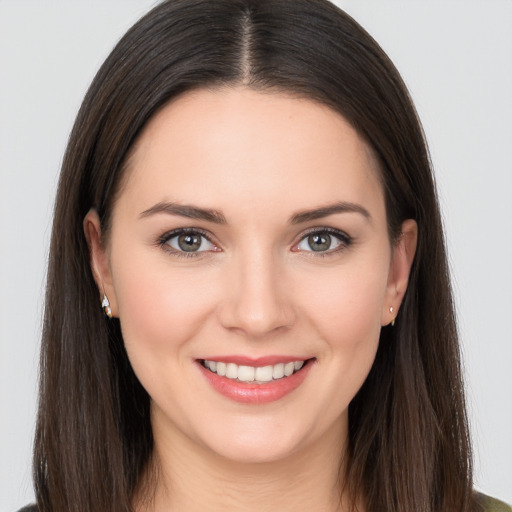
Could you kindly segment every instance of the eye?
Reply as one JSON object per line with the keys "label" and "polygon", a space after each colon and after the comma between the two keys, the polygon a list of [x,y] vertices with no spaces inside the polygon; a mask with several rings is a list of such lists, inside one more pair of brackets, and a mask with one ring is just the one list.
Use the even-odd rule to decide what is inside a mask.
{"label": "eye", "polygon": [[214,251],[218,248],[202,233],[195,230],[182,230],[165,235],[161,238],[160,243],[171,248],[173,252],[184,253],[188,253],[190,254],[208,251]]}
{"label": "eye", "polygon": [[325,229],[311,232],[306,236],[297,244],[296,249],[300,251],[313,252],[319,253],[334,252],[350,245],[351,240],[349,236],[340,231],[334,230],[326,230]]}

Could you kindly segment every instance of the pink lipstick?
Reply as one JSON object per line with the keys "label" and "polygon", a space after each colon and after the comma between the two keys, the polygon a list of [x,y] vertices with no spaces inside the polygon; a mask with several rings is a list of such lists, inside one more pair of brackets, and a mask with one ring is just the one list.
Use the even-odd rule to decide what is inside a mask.
{"label": "pink lipstick", "polygon": [[269,356],[257,358],[249,358],[245,356],[224,356],[201,360],[197,360],[197,365],[209,384],[218,392],[224,396],[236,402],[250,404],[263,404],[279,400],[298,388],[304,381],[314,365],[315,358],[303,358],[295,356]]}

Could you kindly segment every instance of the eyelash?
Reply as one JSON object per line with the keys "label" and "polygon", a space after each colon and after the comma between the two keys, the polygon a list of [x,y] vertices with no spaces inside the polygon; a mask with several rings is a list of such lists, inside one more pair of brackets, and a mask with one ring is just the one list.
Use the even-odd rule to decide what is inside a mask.
{"label": "eyelash", "polygon": [[171,239],[186,234],[192,234],[199,235],[204,238],[215,247],[216,245],[211,239],[209,235],[204,231],[198,228],[181,228],[163,234],[158,240],[158,245],[167,252],[178,258],[196,258],[202,256],[205,251],[188,252],[184,251],[179,251],[171,247],[168,243]]}
{"label": "eyelash", "polygon": [[345,250],[353,244],[354,239],[346,233],[337,229],[326,227],[316,227],[308,230],[304,233],[301,234],[299,242],[294,245],[296,248],[303,240],[312,235],[322,235],[327,234],[333,236],[339,240],[340,244],[337,248],[325,251],[301,251],[308,257],[320,257],[324,258],[336,255]]}
{"label": "eyelash", "polygon": [[[308,237],[315,234],[320,235],[327,234],[333,236],[339,240],[340,244],[337,248],[325,251],[300,251],[296,250],[292,252],[303,252],[309,257],[328,257],[334,255],[343,251],[353,244],[354,239],[344,232],[336,229],[325,227],[316,227],[310,229],[304,233],[302,233],[298,242],[294,244],[294,248]],[[211,239],[208,233],[199,228],[182,228],[165,233],[157,239],[157,245],[173,256],[180,258],[195,258],[203,256],[203,253],[212,251],[193,251],[189,252],[176,250],[167,243],[172,239],[185,234],[193,234],[203,236],[210,244],[217,246]]]}

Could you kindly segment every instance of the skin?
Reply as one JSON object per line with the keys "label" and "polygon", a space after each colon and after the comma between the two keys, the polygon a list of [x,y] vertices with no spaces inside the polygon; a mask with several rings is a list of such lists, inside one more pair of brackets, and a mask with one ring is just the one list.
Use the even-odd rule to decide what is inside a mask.
{"label": "skin", "polygon": [[[411,219],[403,223],[401,239],[393,247],[388,237],[384,197],[377,164],[368,146],[339,114],[316,102],[237,87],[189,92],[167,105],[150,121],[137,141],[113,212],[111,233],[103,244],[97,213],[91,209],[84,222],[95,277],[102,297],[105,290],[115,316],[120,318],[126,349],[135,372],[150,396],[158,473],[155,497],[149,504],[135,501],[139,510],[336,510],[346,507],[339,497],[338,471],[343,462],[348,423],[348,405],[364,381],[373,363],[381,329],[395,318],[405,291],[416,244],[416,224]],[[254,357],[279,354],[315,359],[309,373],[300,387],[276,402],[255,405],[236,403],[215,391],[199,371],[195,360],[230,354],[241,354]],[[224,225],[163,212],[140,215],[161,202],[215,209],[225,217]],[[178,257],[176,238],[163,242],[161,236],[177,228],[197,228],[210,237],[192,257]],[[342,201],[356,205],[368,215],[355,211],[340,212],[291,225],[290,217],[304,210],[313,210]],[[308,242],[308,230],[339,230],[351,239],[332,236],[328,250],[314,252]]]}

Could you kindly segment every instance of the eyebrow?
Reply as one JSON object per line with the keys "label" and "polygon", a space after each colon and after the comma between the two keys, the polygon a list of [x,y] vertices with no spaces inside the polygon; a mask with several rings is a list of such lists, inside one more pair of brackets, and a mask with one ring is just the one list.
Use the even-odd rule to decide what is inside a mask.
{"label": "eyebrow", "polygon": [[[218,210],[206,208],[202,208],[190,205],[182,205],[170,202],[160,202],[139,214],[139,218],[145,218],[149,216],[161,213],[206,221],[218,224],[228,224],[225,216]],[[299,224],[314,220],[320,219],[334,214],[343,213],[357,213],[365,217],[366,219],[371,220],[371,216],[368,210],[356,203],[344,202],[336,202],[336,203],[309,210],[305,210],[297,212],[289,219],[289,223],[293,225]]]}
{"label": "eyebrow", "polygon": [[358,204],[349,202],[345,202],[338,202],[318,208],[314,209],[301,211],[296,213],[291,217],[289,222],[293,225],[323,218],[338,213],[356,213],[360,214],[369,220],[371,220],[371,216],[368,210]]}
{"label": "eyebrow", "polygon": [[227,224],[226,219],[222,213],[217,210],[187,205],[183,205],[167,202],[160,202],[144,211],[138,216],[141,218],[145,218],[152,215],[160,213],[207,221],[217,224]]}

